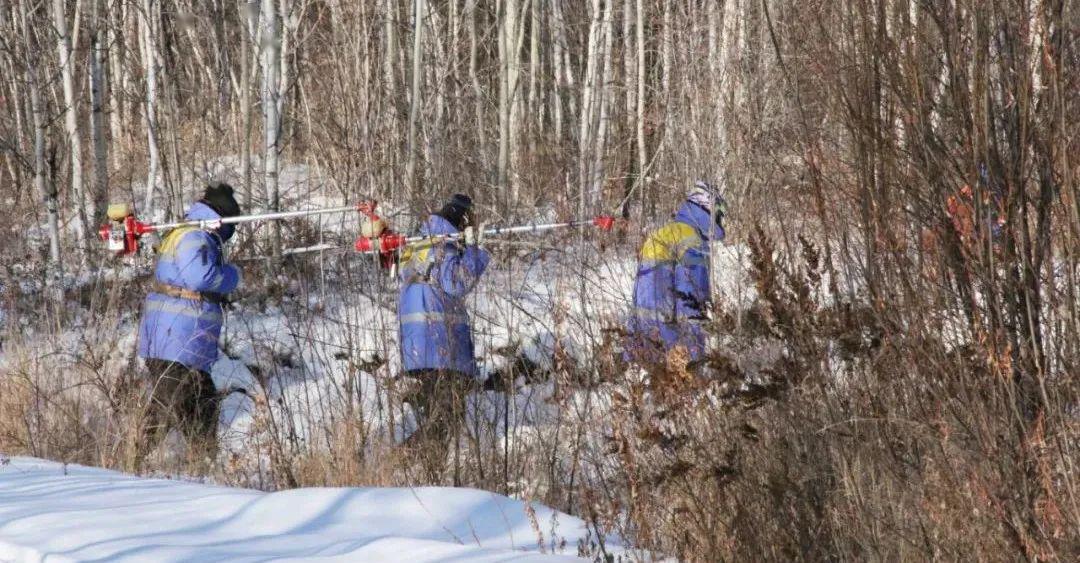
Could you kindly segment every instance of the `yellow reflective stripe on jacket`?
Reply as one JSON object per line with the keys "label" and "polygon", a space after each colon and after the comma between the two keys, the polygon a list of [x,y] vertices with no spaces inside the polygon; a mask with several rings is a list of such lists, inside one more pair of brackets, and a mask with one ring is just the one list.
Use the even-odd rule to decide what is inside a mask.
{"label": "yellow reflective stripe on jacket", "polygon": [[403,274],[404,283],[427,283],[432,265],[430,263],[432,256],[433,243],[429,242],[424,242],[411,246],[407,246],[402,255],[400,264]]}
{"label": "yellow reflective stripe on jacket", "polygon": [[680,222],[671,222],[653,232],[645,242],[641,251],[641,259],[643,263],[650,263],[673,262],[682,260],[687,250],[699,246],[702,241],[696,230],[688,224]]}
{"label": "yellow reflective stripe on jacket", "polygon": [[207,321],[216,322],[222,322],[222,314],[218,311],[208,311],[197,305],[172,301],[157,300],[155,299],[146,301],[146,309],[148,313],[152,311],[176,314],[192,317]]}
{"label": "yellow reflective stripe on jacket", "polygon": [[184,235],[200,229],[193,226],[184,226],[173,229],[164,237],[159,246],[159,253],[165,256],[174,257],[180,242]]}

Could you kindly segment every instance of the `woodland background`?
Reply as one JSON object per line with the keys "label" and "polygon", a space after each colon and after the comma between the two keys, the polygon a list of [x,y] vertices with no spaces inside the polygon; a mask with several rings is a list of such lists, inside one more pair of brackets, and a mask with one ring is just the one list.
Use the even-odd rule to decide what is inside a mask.
{"label": "woodland background", "polygon": [[[1067,0],[468,0],[362,1],[0,0],[0,289],[5,307],[7,373],[0,373],[0,449],[117,466],[124,465],[122,419],[103,414],[126,376],[78,357],[63,360],[76,384],[56,382],[45,337],[76,328],[93,339],[94,325],[72,321],[116,312],[127,279],[113,274],[94,237],[108,201],[131,201],[146,212],[176,218],[208,178],[232,182],[249,212],[292,207],[306,196],[282,190],[281,170],[300,163],[315,171],[321,196],[342,203],[372,196],[422,216],[453,192],[472,192],[488,222],[617,212],[631,225],[609,244],[630,256],[646,229],[662,220],[695,177],[722,178],[730,204],[729,244],[748,245],[755,300],[747,307],[718,302],[711,329],[724,344],[709,360],[718,377],[703,385],[677,365],[656,369],[645,383],[624,382],[610,360],[557,364],[549,376],[587,390],[612,387],[604,440],[575,442],[571,463],[521,464],[513,478],[544,482],[526,493],[624,535],[636,545],[685,558],[854,559],[1070,559],[1080,553],[1077,450],[1080,434],[1080,6]],[[266,487],[401,481],[385,458],[359,456],[344,464],[333,447],[307,446],[284,455],[279,443]],[[248,237],[245,248],[282,264],[281,249],[313,238],[303,223]],[[755,353],[765,342],[782,350],[771,367],[749,376],[734,355]],[[282,282],[268,271],[247,281],[274,298]],[[592,479],[579,477],[577,456],[596,459]],[[597,256],[581,244],[566,243],[583,265]],[[511,489],[508,467],[499,485],[471,476],[470,484]],[[559,423],[580,434],[586,422],[570,413]],[[321,456],[329,461],[316,473],[299,466]]]}

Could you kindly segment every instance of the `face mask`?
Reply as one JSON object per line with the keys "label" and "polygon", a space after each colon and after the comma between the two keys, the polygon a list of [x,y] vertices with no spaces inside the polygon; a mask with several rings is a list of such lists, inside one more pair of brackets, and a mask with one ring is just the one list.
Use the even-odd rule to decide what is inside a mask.
{"label": "face mask", "polygon": [[232,237],[235,232],[235,225],[231,224],[223,224],[218,229],[218,233],[222,240],[222,242],[226,242]]}

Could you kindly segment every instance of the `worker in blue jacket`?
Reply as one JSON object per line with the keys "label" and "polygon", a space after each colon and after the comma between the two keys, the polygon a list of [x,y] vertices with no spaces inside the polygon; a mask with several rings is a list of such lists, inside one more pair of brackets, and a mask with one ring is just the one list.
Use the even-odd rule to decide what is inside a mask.
{"label": "worker in blue jacket", "polygon": [[646,366],[664,364],[670,351],[676,347],[684,347],[690,361],[701,359],[705,346],[705,335],[701,325],[707,318],[710,301],[710,274],[709,241],[722,241],[725,235],[723,224],[726,205],[718,189],[708,182],[698,181],[674,215],[673,220],[651,233],[642,247],[633,296],[633,309],[629,318],[626,356],[629,361]]}
{"label": "worker in blue jacket", "polygon": [[408,247],[402,255],[400,265],[401,287],[399,303],[400,347],[404,372],[419,382],[419,391],[406,399],[416,409],[418,428],[409,441],[427,458],[426,466],[436,480],[445,462],[448,438],[452,435],[459,444],[461,428],[465,415],[465,399],[477,375],[477,367],[469,318],[463,299],[472,291],[489,263],[490,255],[480,248],[483,227],[475,224],[472,200],[468,195],[456,194],[437,213],[430,215],[421,229],[421,235],[434,236],[462,233],[461,240],[433,240]]}
{"label": "worker in blue jacket", "polygon": [[[202,462],[216,458],[219,397],[210,374],[211,367],[218,358],[218,342],[222,327],[224,297],[239,286],[241,275],[237,266],[225,263],[222,246],[234,233],[234,225],[220,225],[214,228],[204,229],[192,226],[179,227],[168,232],[159,245],[154,284],[144,303],[139,332],[138,353],[145,361],[149,373],[150,399],[146,414],[144,438],[137,453],[137,464],[175,427],[184,435],[193,459]],[[214,184],[207,187],[202,198],[191,206],[186,215],[187,220],[212,220],[239,215],[240,209],[233,195],[233,190],[228,184]]]}

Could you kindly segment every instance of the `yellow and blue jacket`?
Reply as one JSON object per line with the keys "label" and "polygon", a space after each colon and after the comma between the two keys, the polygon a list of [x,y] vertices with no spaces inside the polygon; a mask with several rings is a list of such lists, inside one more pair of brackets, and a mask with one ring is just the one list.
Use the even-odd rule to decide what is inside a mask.
{"label": "yellow and blue jacket", "polygon": [[[144,302],[139,334],[138,356],[178,362],[192,369],[208,372],[218,357],[218,341],[222,327],[222,308],[218,299],[189,299],[151,291]],[[222,243],[233,233],[230,225],[211,231],[191,227],[181,227],[168,232],[159,247],[159,256],[155,269],[155,279],[160,284],[200,293],[223,295],[234,291],[240,282],[240,271],[234,266],[223,262]],[[185,218],[192,220],[203,220],[220,218],[215,210],[198,201],[189,210]]]}
{"label": "yellow and blue jacket", "polygon": [[684,346],[694,361],[703,353],[705,337],[700,325],[706,318],[706,310],[710,301],[709,237],[722,238],[723,232],[707,210],[692,202],[684,202],[671,221],[651,233],[642,246],[633,295],[633,307],[628,324],[627,358],[632,361],[653,363],[662,361],[667,351],[679,345]]}
{"label": "yellow and blue jacket", "polygon": [[[402,285],[398,309],[400,328],[399,339],[404,371],[433,370],[446,370],[468,375],[476,375],[477,368],[469,318],[464,303],[465,296],[472,291],[489,263],[490,257],[488,253],[476,246],[464,246],[457,241],[418,244],[409,248],[403,253],[399,267]],[[457,233],[457,229],[445,219],[437,215],[431,215],[421,230],[422,234],[432,236]]]}

